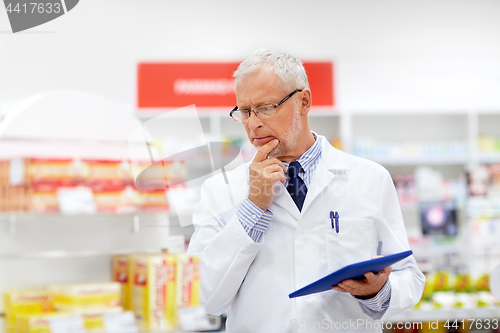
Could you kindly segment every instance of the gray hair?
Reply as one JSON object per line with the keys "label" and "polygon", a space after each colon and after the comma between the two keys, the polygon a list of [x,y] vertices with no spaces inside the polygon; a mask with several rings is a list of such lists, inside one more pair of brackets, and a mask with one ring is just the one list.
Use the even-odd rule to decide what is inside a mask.
{"label": "gray hair", "polygon": [[296,89],[302,89],[309,88],[308,79],[305,70],[301,61],[293,56],[283,51],[274,51],[265,49],[261,49],[256,51],[241,63],[233,75],[235,79],[235,85],[236,87],[239,81],[249,74],[257,72],[266,66],[273,70],[278,77],[280,87],[284,93],[288,93]]}

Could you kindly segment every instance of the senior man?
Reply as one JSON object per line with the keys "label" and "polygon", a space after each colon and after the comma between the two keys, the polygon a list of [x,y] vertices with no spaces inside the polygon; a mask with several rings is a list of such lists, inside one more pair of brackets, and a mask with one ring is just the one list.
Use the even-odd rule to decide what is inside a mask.
{"label": "senior man", "polygon": [[[377,255],[388,255],[409,249],[407,238],[396,193],[388,171],[376,163],[350,155],[332,147],[326,139],[310,130],[308,116],[312,101],[312,93],[301,61],[284,52],[259,50],[242,62],[234,74],[237,105],[229,114],[244,126],[249,140],[258,149],[253,160],[229,172],[209,178],[202,187],[199,212],[193,216],[195,231],[187,251],[201,256],[202,301],[208,313],[216,315],[228,311],[227,331],[237,333],[251,332],[270,333],[331,330],[344,331],[380,332],[382,327],[372,320],[383,319],[412,307],[420,300],[425,279],[411,256],[376,274],[366,272],[364,280],[345,280],[329,291],[291,299],[288,294],[348,264],[371,259]],[[339,231],[332,227],[330,217],[331,211],[339,215]]]}

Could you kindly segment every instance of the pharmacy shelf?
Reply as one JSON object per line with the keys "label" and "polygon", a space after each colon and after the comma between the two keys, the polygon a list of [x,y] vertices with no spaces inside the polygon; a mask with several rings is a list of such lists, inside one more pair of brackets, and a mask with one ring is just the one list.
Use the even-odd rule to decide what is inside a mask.
{"label": "pharmacy shelf", "polygon": [[462,156],[458,157],[452,156],[448,157],[426,158],[414,158],[410,157],[406,158],[402,157],[398,158],[381,158],[366,156],[359,156],[373,161],[385,166],[401,166],[434,165],[464,165],[470,163],[470,158]]}
{"label": "pharmacy shelf", "polygon": [[397,322],[425,321],[438,320],[452,320],[459,319],[457,320],[484,319],[500,319],[500,306],[495,308],[485,308],[463,309],[446,309],[414,310],[412,309],[388,318],[384,321]]}
{"label": "pharmacy shelf", "polygon": [[[156,330],[150,329],[138,328],[138,332],[141,333],[195,333],[193,332],[183,331],[179,329],[174,329],[164,330],[154,329]],[[8,333],[6,332],[5,331],[5,320],[2,313],[0,313],[0,333]],[[226,331],[224,328],[223,329],[216,331],[211,331],[209,332],[214,332],[225,333]],[[93,332],[96,330],[90,330],[86,332]]]}
{"label": "pharmacy shelf", "polygon": [[163,211],[160,210],[156,211],[149,211],[127,212],[120,212],[116,213],[112,212],[100,212],[93,214],[65,214],[57,212],[32,212],[20,211],[0,212],[0,222],[4,219],[10,219],[13,217],[31,219],[29,218],[38,219],[63,218],[67,219],[88,218],[112,218],[116,217],[125,218],[129,217],[132,219],[135,217],[151,217],[161,215],[171,217],[177,216],[176,212],[170,211]]}
{"label": "pharmacy shelf", "polygon": [[500,163],[500,153],[495,153],[497,154],[491,153],[493,154],[478,154],[477,158],[477,162],[481,163],[488,164]]}
{"label": "pharmacy shelf", "polygon": [[[127,255],[132,253],[132,251],[128,250],[93,251],[90,250],[86,251],[68,251],[62,250],[60,251],[39,251],[28,253],[14,253],[0,254],[0,261],[11,260],[21,260],[44,259],[53,259],[76,258],[106,257],[117,255]],[[138,251],[134,249],[133,253],[139,252],[142,253],[159,253],[158,249],[142,249]]]}

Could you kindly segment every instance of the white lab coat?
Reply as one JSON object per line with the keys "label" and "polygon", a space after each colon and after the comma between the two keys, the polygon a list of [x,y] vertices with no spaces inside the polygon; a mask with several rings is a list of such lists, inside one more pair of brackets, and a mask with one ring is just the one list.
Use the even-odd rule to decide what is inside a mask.
{"label": "white lab coat", "polygon": [[[247,197],[249,189],[248,162],[227,174],[229,187],[221,174],[211,178],[204,183],[201,193],[200,212],[193,216],[195,231],[190,243],[188,252],[201,254],[202,301],[208,313],[218,315],[226,311],[228,315],[227,331],[231,333],[266,333],[344,331],[367,332],[382,332],[362,310],[357,300],[351,295],[332,290],[289,300],[290,293],[346,265],[369,259],[377,254],[378,245],[382,241],[381,254],[386,255],[408,250],[409,246],[395,189],[388,171],[376,163],[350,155],[332,147],[324,137],[318,136],[322,141],[322,154],[309,186],[302,212],[298,210],[282,183],[276,182],[274,200],[269,209],[274,215],[262,243],[255,243],[243,229],[236,215],[237,209]],[[389,277],[392,289],[390,305],[381,320],[414,306],[420,300],[425,279],[412,256],[393,265],[393,270]],[[331,228],[330,211],[339,211],[340,233]]]}

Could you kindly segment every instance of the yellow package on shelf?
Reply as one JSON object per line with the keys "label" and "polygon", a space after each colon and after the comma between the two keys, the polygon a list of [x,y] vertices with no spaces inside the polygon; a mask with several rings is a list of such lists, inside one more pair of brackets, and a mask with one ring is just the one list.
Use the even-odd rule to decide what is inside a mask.
{"label": "yellow package on shelf", "polygon": [[177,305],[179,308],[188,307],[195,307],[200,305],[200,261],[198,256],[185,254],[178,254],[177,271]]}
{"label": "yellow package on shelf", "polygon": [[10,333],[16,331],[16,318],[21,314],[33,314],[46,313],[52,311],[52,304],[50,292],[46,290],[19,290],[17,291],[9,291],[4,293],[4,309],[6,320],[5,319],[6,332]]}
{"label": "yellow package on shelf", "polygon": [[176,265],[176,256],[171,254],[151,254],[149,255],[135,255],[131,256],[132,277],[133,281],[132,286],[132,309],[139,323],[143,328],[152,329],[162,329],[174,327],[176,314],[175,293],[175,278],[174,280]]}
{"label": "yellow package on shelf", "polygon": [[111,313],[119,313],[123,312],[122,307],[106,307],[96,308],[90,307],[92,308],[83,308],[76,310],[68,312],[74,315],[82,316],[85,330],[89,331],[94,330],[103,330],[105,326],[104,323],[104,315]]}
{"label": "yellow package on shelf", "polygon": [[120,283],[121,287],[121,304],[124,310],[132,310],[131,303],[131,285],[132,287],[130,271],[131,273],[131,256],[127,255],[116,255],[112,257],[112,275],[113,281]]}
{"label": "yellow package on shelf", "polygon": [[121,285],[117,282],[101,282],[99,283],[87,283],[69,284],[53,285],[49,286],[49,290],[53,293],[54,309],[62,311],[78,309],[82,307],[113,307],[120,306],[121,290]]}
{"label": "yellow package on shelf", "polygon": [[66,318],[73,317],[76,315],[63,312],[51,312],[53,313],[31,314],[22,314],[17,317],[16,324],[16,333],[51,333],[50,324],[50,320],[54,318]]}

